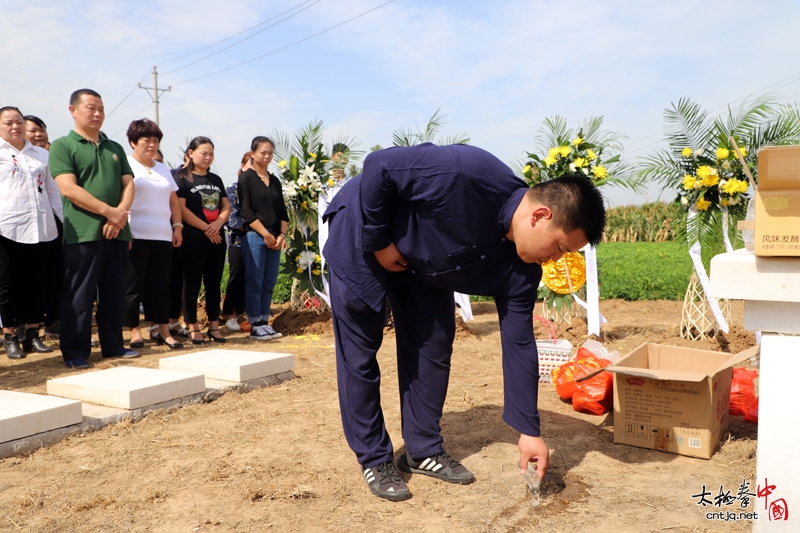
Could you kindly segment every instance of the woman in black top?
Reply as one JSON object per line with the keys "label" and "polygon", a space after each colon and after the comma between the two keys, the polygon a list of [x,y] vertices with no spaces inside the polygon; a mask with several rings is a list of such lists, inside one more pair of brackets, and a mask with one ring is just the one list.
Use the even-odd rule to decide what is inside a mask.
{"label": "woman in black top", "polygon": [[285,236],[288,225],[288,215],[279,179],[267,171],[273,156],[274,144],[269,138],[260,136],[253,139],[251,144],[252,160],[252,168],[243,172],[239,177],[238,184],[240,207],[240,215],[244,222],[246,231],[242,244],[242,252],[246,274],[245,283],[245,305],[251,326],[251,338],[259,340],[271,340],[283,336],[268,324],[273,290],[277,280],[281,250],[286,247]]}
{"label": "woman in black top", "polygon": [[175,176],[180,178],[178,194],[184,223],[183,242],[180,251],[185,282],[184,299],[185,319],[190,328],[192,344],[203,344],[203,336],[197,322],[197,301],[202,281],[205,288],[206,308],[208,319],[208,338],[216,342],[226,342],[219,331],[219,319],[221,295],[220,284],[224,268],[226,245],[221,229],[229,217],[230,207],[222,179],[208,170],[214,160],[214,146],[210,139],[196,136],[187,147],[188,164]]}

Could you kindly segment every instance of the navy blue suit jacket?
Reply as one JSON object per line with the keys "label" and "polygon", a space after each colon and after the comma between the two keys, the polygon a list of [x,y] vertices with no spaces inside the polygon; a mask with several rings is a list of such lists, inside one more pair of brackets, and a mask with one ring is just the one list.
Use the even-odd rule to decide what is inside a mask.
{"label": "navy blue suit jacket", "polygon": [[[441,297],[452,297],[451,291],[495,297],[500,320],[503,357],[505,403],[503,418],[511,426],[526,435],[539,436],[539,417],[537,407],[538,379],[538,356],[533,335],[532,314],[541,275],[540,265],[525,263],[518,257],[514,243],[506,239],[512,217],[527,190],[527,185],[496,157],[479,148],[465,145],[439,146],[424,144],[419,146],[390,148],[369,154],[365,160],[362,174],[349,181],[333,199],[324,216],[336,214],[337,222],[331,231],[323,252],[326,260],[354,293],[377,312],[382,306],[387,288],[403,283],[412,275],[426,285],[442,288]],[[389,273],[378,264],[373,252],[386,248],[393,241],[407,260],[408,270],[401,273]],[[419,298],[432,298],[426,290]]]}

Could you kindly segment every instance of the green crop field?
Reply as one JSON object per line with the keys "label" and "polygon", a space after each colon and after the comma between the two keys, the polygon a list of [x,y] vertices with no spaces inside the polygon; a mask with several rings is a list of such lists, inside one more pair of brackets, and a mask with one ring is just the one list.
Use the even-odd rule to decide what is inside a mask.
{"label": "green crop field", "polygon": [[597,249],[598,273],[601,299],[621,298],[627,300],[682,300],[693,269],[686,244],[672,241],[665,242],[601,243]]}

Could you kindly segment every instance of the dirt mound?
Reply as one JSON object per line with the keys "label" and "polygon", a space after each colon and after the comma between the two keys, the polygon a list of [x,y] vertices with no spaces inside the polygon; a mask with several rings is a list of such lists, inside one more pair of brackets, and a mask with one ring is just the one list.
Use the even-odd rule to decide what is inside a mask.
{"label": "dirt mound", "polygon": [[297,311],[287,308],[277,314],[272,321],[272,325],[275,330],[281,332],[284,336],[291,335],[304,335],[315,334],[320,335],[333,333],[332,320],[330,310],[319,313],[313,310],[301,310]]}

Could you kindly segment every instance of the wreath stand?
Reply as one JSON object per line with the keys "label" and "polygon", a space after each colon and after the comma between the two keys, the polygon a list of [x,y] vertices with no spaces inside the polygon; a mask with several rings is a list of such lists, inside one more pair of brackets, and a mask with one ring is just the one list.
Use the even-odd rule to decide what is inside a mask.
{"label": "wreath stand", "polygon": [[299,286],[299,280],[295,278],[292,283],[290,301],[290,308],[295,311],[309,309],[315,311],[318,315],[328,310],[328,306],[324,300],[318,296],[312,296],[306,291],[300,291]]}
{"label": "wreath stand", "polygon": [[[697,274],[693,272],[685,296],[682,311],[682,317],[680,329],[680,337],[691,340],[701,340],[714,337],[719,329],[718,325],[709,306]],[[731,323],[732,306],[728,299],[719,299],[720,310],[727,322]]]}
{"label": "wreath stand", "polygon": [[[573,318],[586,318],[586,311],[583,307],[573,300],[570,305],[564,305],[559,309],[552,305],[548,306],[543,305],[542,312],[542,317],[553,323],[558,323],[571,324]],[[576,293],[580,298],[585,299],[585,286],[580,289]]]}

